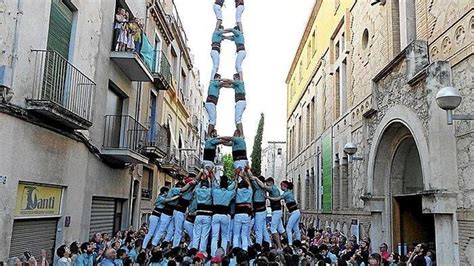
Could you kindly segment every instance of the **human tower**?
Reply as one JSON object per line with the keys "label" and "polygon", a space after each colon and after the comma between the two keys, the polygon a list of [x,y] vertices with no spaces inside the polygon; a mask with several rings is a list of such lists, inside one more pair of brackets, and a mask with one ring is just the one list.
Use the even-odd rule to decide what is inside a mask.
{"label": "human tower", "polygon": [[[222,10],[225,0],[216,0],[213,6],[216,17],[216,24],[212,35],[211,54],[213,66],[205,106],[209,116],[209,125],[203,154],[203,170],[194,178],[186,178],[183,182],[179,182],[172,188],[162,187],[155,203],[155,208],[149,219],[149,231],[144,240],[142,247],[146,248],[150,241],[153,246],[165,243],[172,243],[172,248],[182,245],[183,233],[187,234],[190,240],[189,249],[194,248],[213,257],[221,257],[228,253],[230,247],[245,250],[252,244],[250,235],[253,228],[256,243],[261,244],[265,241],[281,249],[281,236],[285,231],[282,221],[282,209],[281,200],[285,200],[290,216],[286,227],[288,242],[291,246],[293,239],[301,239],[299,227],[300,212],[293,194],[293,184],[286,181],[281,182],[282,195],[273,178],[255,177],[249,169],[242,119],[246,104],[245,84],[243,77],[242,63],[246,56],[245,41],[241,18],[244,11],[244,0],[235,0],[235,27],[226,29],[222,26],[223,21]],[[216,106],[218,102],[220,89],[224,87],[235,89],[235,130],[233,136],[219,137],[216,130]],[[221,44],[223,40],[234,41],[236,48],[235,73],[232,79],[221,78],[219,71]],[[215,169],[216,150],[219,145],[231,146],[235,174],[231,177],[219,174]],[[267,209],[266,205],[268,199],[272,210],[272,216],[270,228],[266,224]],[[210,247],[207,246],[211,239]]]}

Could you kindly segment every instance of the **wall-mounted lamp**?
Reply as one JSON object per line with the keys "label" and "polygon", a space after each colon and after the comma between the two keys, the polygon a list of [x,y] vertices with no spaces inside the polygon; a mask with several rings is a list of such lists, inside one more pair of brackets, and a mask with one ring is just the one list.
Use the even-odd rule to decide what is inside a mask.
{"label": "wall-mounted lamp", "polygon": [[353,155],[358,151],[356,150],[358,150],[356,145],[354,143],[350,142],[348,142],[344,147],[344,151],[348,156],[348,162],[351,163],[354,161],[352,160],[363,160],[363,157],[358,157]]}
{"label": "wall-mounted lamp", "polygon": [[445,87],[438,92],[436,96],[436,101],[439,107],[447,112],[447,124],[452,126],[453,120],[474,120],[474,115],[469,114],[465,115],[453,114],[453,110],[457,108],[460,104],[462,100],[462,96],[460,94],[458,89],[453,87]]}

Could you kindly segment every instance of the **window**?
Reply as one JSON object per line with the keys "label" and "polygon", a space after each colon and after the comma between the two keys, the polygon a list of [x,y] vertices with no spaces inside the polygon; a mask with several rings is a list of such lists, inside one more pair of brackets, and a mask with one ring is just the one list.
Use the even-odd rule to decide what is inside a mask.
{"label": "window", "polygon": [[301,200],[302,189],[301,184],[301,178],[299,174],[298,177],[298,182],[297,197],[297,203],[300,204],[302,203]]}
{"label": "window", "polygon": [[49,23],[48,38],[47,45],[47,49],[55,51],[68,60],[69,55],[71,36],[73,21],[73,12],[69,6],[65,2],[61,0],[51,0],[51,9]]}
{"label": "window", "polygon": [[312,45],[312,39],[310,39],[310,40],[307,47],[306,52],[307,50],[306,55],[307,64],[306,67],[308,68],[310,64],[313,52]]}
{"label": "window", "polygon": [[335,72],[335,106],[336,104],[335,111],[335,118],[338,118],[341,114],[341,96],[340,91],[341,93],[340,80],[340,70],[338,67]]}
{"label": "window", "polygon": [[299,148],[298,153],[301,149],[302,151],[303,143],[303,130],[302,119],[301,115],[298,119],[298,150]]}
{"label": "window", "polygon": [[155,66],[154,72],[158,72],[160,69],[159,70],[160,65],[161,55],[161,40],[158,34],[156,32],[155,35],[155,63],[154,68]]}
{"label": "window", "polygon": [[314,53],[315,54],[317,50],[316,35],[316,29],[315,29],[312,34],[312,38],[311,36],[312,41],[313,55],[314,57]]}
{"label": "window", "polygon": [[315,139],[316,116],[315,115],[315,97],[313,97],[311,101],[311,120],[310,133],[312,141],[313,140]]}
{"label": "window", "polygon": [[303,78],[303,60],[301,57],[299,64],[299,82],[300,84]]}
{"label": "window", "polygon": [[179,77],[179,68],[180,70],[178,56],[174,49],[172,48],[171,47],[172,60],[171,64],[172,62],[173,76],[175,77]]}
{"label": "window", "polygon": [[345,50],[345,34],[343,31],[345,25],[341,25],[339,28],[337,33],[332,41],[334,44],[332,51],[335,59],[334,62],[334,67],[335,71],[333,76],[334,80],[334,93],[333,91],[334,99],[334,115],[336,119],[345,113],[347,109],[347,64],[346,66],[347,59],[347,55],[344,50]]}
{"label": "window", "polygon": [[282,155],[282,148],[278,148],[277,151],[277,155]]}
{"label": "window", "polygon": [[306,109],[306,128],[305,132],[306,140],[306,145],[309,145],[311,141],[311,121],[312,120],[311,113],[311,104],[307,104]]}
{"label": "window", "polygon": [[335,45],[335,51],[334,49],[335,53],[335,59],[336,61],[339,57],[340,53],[340,44],[338,40]]}
{"label": "window", "polygon": [[141,191],[141,195],[142,199],[150,200],[152,199],[153,191],[153,172],[151,169],[147,168],[143,168],[143,173]]}
{"label": "window", "polygon": [[310,185],[309,172],[307,169],[306,173],[305,184],[305,209],[309,210],[311,208],[310,205],[310,197],[311,199]]}

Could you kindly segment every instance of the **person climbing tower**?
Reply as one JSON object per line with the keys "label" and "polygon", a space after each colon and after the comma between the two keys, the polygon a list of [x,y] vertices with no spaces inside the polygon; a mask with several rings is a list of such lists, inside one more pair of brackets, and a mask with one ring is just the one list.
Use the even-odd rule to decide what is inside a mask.
{"label": "person climbing tower", "polygon": [[247,54],[245,47],[245,39],[243,34],[240,30],[238,25],[233,28],[227,29],[224,31],[232,32],[233,34],[234,35],[230,37],[230,40],[234,41],[236,48],[235,71],[240,74],[240,79],[243,80],[243,73],[242,64]]}
{"label": "person climbing tower", "polygon": [[221,88],[225,86],[229,87],[229,83],[228,80],[224,81],[221,77],[220,74],[215,74],[214,79],[210,81],[208,88],[208,95],[206,100],[205,107],[208,113],[209,119],[208,131],[208,135],[214,130],[216,123],[217,116],[216,109],[216,108],[218,101],[220,90]]}

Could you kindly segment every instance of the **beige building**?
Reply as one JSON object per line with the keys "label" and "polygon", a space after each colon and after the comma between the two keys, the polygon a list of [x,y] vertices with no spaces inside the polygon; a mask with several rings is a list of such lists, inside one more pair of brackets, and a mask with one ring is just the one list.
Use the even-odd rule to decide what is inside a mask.
{"label": "beige building", "polygon": [[[474,34],[472,30],[474,11],[472,1],[464,0],[440,1],[431,0],[409,1],[402,0],[372,1],[321,1],[317,0],[288,75],[288,155],[287,178],[294,180],[298,200],[303,210],[303,222],[339,230],[348,235],[371,236],[374,251],[383,242],[388,243],[390,250],[404,253],[405,247],[412,249],[417,242],[427,242],[437,253],[438,265],[473,265],[474,235],[470,229],[474,224],[472,181],[474,174],[474,158],[471,151],[474,141],[471,121],[454,121],[453,125],[447,125],[446,112],[436,104],[436,95],[442,88],[452,86],[458,89],[464,99],[454,113],[466,115],[474,113],[472,72]],[[347,143],[355,144],[358,150],[351,158],[343,149]]]}
{"label": "beige building", "polygon": [[[208,127],[200,121],[206,116],[202,109],[203,95],[199,79],[199,72],[195,67],[177,11],[172,1],[84,1],[70,0],[25,1],[8,0],[0,2],[0,140],[0,194],[3,198],[0,214],[0,237],[4,240],[0,248],[0,261],[5,261],[26,251],[37,257],[41,249],[46,249],[51,259],[56,246],[74,241],[85,241],[96,232],[112,233],[132,226],[136,228],[147,219],[160,186],[173,184],[177,178],[195,174],[200,163],[202,129]],[[130,42],[125,51],[116,51],[116,10],[124,8],[129,14],[129,21],[141,17],[143,30],[141,50]]]}

